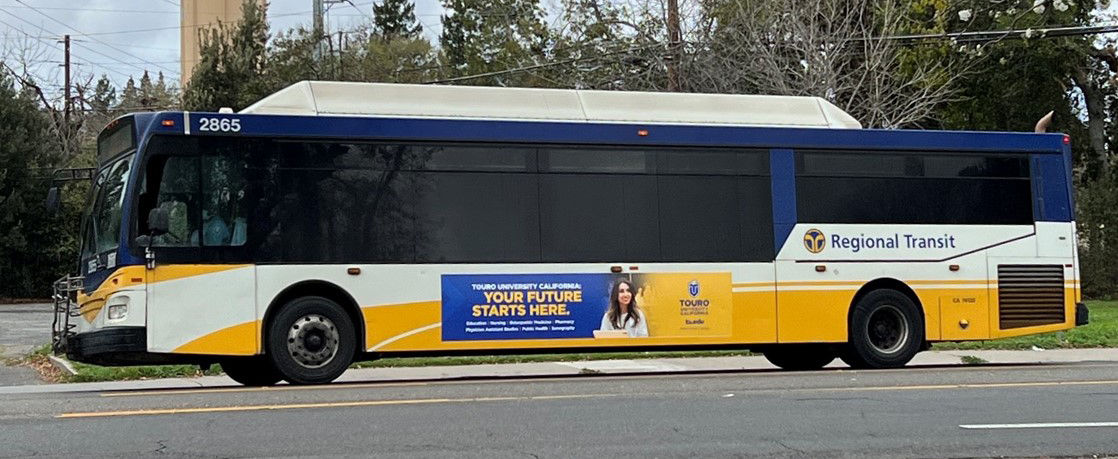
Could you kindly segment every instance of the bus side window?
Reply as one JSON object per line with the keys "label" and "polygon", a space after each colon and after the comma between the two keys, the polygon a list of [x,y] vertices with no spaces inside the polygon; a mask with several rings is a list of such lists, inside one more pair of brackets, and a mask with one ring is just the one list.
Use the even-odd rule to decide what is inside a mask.
{"label": "bus side window", "polygon": [[[167,210],[169,219],[169,230],[167,234],[161,235],[153,239],[153,246],[172,247],[186,247],[197,246],[198,218],[198,157],[171,156],[154,160],[148,176],[155,180],[158,174],[159,185],[156,192],[155,205]],[[162,165],[158,164],[159,159]]]}
{"label": "bus side window", "polygon": [[205,156],[201,157],[202,177],[202,243],[206,246],[242,246],[246,243],[248,221],[246,217],[245,192],[245,161],[229,156]]}

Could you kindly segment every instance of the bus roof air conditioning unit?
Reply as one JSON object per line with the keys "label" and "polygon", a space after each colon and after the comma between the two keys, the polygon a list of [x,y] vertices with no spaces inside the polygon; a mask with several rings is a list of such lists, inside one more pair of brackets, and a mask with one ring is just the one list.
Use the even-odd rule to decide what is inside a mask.
{"label": "bus roof air conditioning unit", "polygon": [[691,125],[748,126],[857,129],[863,127],[856,119],[823,98],[813,97],[638,92],[393,84],[313,81],[303,81],[283,89],[244,109],[241,113],[314,116],[359,116],[405,118],[450,118],[490,120],[560,122]]}

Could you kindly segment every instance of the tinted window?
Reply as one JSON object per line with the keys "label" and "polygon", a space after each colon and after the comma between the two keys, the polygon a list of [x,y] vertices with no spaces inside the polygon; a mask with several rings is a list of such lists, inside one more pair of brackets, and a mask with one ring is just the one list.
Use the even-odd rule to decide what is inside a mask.
{"label": "tinted window", "polygon": [[416,188],[411,191],[415,197],[416,257],[418,261],[433,262],[475,262],[496,261],[527,262],[540,260],[539,194],[536,175],[529,174],[471,173],[425,173],[415,182]]}
{"label": "tinted window", "polygon": [[1030,224],[1033,220],[1031,190],[1027,158],[1023,155],[905,154],[803,152],[798,154],[797,193],[799,221],[815,223],[1005,224]]}
{"label": "tinted window", "polygon": [[202,206],[202,244],[206,246],[241,246],[245,244],[247,235],[247,208],[245,174],[245,158],[228,155],[218,156],[212,154],[200,157],[202,184],[201,202]]}
{"label": "tinted window", "polygon": [[364,144],[208,137],[204,138],[165,138],[154,142],[147,180],[160,186],[148,204],[169,207],[176,240],[163,242],[166,250],[177,250],[208,262],[385,263],[748,261],[773,259],[768,153],[760,151],[660,149],[591,149],[496,145]]}
{"label": "tinted window", "polygon": [[403,148],[382,148],[368,145],[312,144],[284,144],[280,149],[281,163],[290,164],[289,158],[317,157],[318,161],[336,164],[332,169],[282,167],[277,173],[278,184],[272,217],[276,222],[276,232],[266,243],[267,252],[272,260],[300,262],[414,261],[415,244],[413,196],[411,192],[421,174],[396,170],[385,165],[399,165],[405,158]]}
{"label": "tinted window", "polygon": [[421,154],[425,158],[420,167],[425,170],[440,171],[484,171],[507,172],[527,172],[535,170],[536,157],[534,149],[518,147],[487,146],[483,147],[465,146],[418,146],[413,148],[417,150],[427,150]]}
{"label": "tinted window", "polygon": [[169,221],[168,232],[153,239],[153,245],[165,247],[186,246],[199,246],[198,230],[201,219],[199,204],[199,189],[198,156],[173,156],[167,157],[153,158],[149,164],[149,180],[157,181],[157,191],[154,206],[162,208],[167,212]]}
{"label": "tinted window", "polygon": [[658,196],[655,177],[571,174],[548,174],[540,177],[540,204],[541,230],[543,261],[651,261],[660,260]]}
{"label": "tinted window", "polygon": [[773,254],[773,238],[770,181],[766,178],[724,177],[659,177],[663,257],[667,261],[771,261]]}
{"label": "tinted window", "polygon": [[766,176],[770,174],[768,151],[752,150],[727,150],[706,149],[702,150],[665,150],[660,152],[659,174],[742,175],[753,175]]}
{"label": "tinted window", "polygon": [[602,173],[624,173],[639,174],[655,172],[655,158],[649,151],[633,149],[595,149],[547,148],[540,150],[540,170],[548,172],[579,172]]}

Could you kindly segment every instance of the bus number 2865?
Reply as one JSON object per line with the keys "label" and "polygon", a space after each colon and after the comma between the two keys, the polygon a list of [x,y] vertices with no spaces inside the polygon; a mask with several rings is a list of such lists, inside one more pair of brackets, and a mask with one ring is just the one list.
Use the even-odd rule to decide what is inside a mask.
{"label": "bus number 2865", "polygon": [[200,118],[200,131],[207,132],[240,132],[241,128],[240,119],[216,118]]}

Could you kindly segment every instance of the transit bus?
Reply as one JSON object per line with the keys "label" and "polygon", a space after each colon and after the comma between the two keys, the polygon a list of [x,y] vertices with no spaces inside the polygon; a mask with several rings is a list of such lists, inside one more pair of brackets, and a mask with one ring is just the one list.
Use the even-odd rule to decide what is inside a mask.
{"label": "transit bus", "polygon": [[785,370],[818,370],[838,358],[855,368],[898,368],[935,342],[985,340],[1069,329],[1088,322],[1080,294],[1068,137],[1060,134],[883,130],[863,129],[849,114],[819,98],[311,82],[300,82],[241,111],[137,113],[115,120],[99,135],[97,169],[82,228],[80,272],[56,282],[55,348],[77,361],[106,365],[174,363],[219,364],[234,381],[250,385],[327,383],[356,361],[392,356],[722,349],[751,349]]}

